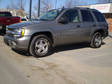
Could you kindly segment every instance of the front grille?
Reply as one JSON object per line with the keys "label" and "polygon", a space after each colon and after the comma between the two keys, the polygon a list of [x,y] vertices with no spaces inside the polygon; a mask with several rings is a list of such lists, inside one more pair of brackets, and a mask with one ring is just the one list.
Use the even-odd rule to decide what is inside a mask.
{"label": "front grille", "polygon": [[14,28],[7,28],[6,33],[8,36],[13,37]]}
{"label": "front grille", "polygon": [[16,28],[7,28],[7,30],[12,31],[16,30],[14,29]]}

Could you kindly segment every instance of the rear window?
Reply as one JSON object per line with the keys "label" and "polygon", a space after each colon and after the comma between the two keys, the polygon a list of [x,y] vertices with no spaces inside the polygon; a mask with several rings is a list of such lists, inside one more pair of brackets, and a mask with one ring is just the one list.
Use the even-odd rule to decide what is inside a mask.
{"label": "rear window", "polygon": [[99,13],[101,12],[93,11],[93,13],[95,16],[98,22],[106,22],[105,18],[104,18],[103,14]]}
{"label": "rear window", "polygon": [[90,11],[86,10],[81,10],[82,20],[85,22],[93,22],[94,20],[92,15]]}
{"label": "rear window", "polygon": [[7,12],[0,12],[0,17],[5,17],[12,16],[11,13]]}

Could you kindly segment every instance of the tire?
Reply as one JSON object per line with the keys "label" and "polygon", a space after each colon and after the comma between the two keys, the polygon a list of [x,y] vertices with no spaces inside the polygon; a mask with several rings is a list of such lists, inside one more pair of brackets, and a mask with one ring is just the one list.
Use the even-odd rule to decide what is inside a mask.
{"label": "tire", "polygon": [[52,42],[50,38],[49,38],[45,35],[38,35],[36,36],[35,36],[31,42],[29,49],[29,53],[33,56],[40,57],[42,57],[50,55],[50,54],[52,47]]}
{"label": "tire", "polygon": [[2,27],[2,33],[5,34],[6,34],[6,26],[4,24]]}
{"label": "tire", "polygon": [[102,44],[102,34],[99,32],[95,32],[97,33],[94,33],[92,38],[91,41],[90,46],[93,48],[100,48]]}

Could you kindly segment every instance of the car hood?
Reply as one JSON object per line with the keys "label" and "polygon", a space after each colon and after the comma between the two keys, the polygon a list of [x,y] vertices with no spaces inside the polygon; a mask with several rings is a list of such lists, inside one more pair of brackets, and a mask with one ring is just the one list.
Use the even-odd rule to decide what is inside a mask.
{"label": "car hood", "polygon": [[9,25],[8,28],[20,28],[25,27],[31,25],[38,24],[42,21],[27,21],[29,22],[24,22],[15,24]]}

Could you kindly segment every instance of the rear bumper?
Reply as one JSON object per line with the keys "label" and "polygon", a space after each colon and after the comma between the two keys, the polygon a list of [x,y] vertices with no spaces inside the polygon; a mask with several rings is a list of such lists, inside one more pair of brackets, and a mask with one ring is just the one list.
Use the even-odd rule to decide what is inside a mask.
{"label": "rear bumper", "polygon": [[28,49],[30,38],[30,36],[25,36],[21,38],[17,38],[11,37],[7,35],[6,36],[5,34],[4,39],[5,44],[6,44],[12,48],[15,49],[19,50],[23,50],[27,51]]}

